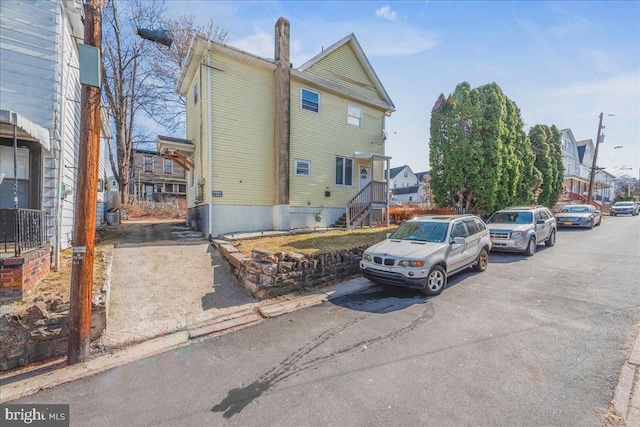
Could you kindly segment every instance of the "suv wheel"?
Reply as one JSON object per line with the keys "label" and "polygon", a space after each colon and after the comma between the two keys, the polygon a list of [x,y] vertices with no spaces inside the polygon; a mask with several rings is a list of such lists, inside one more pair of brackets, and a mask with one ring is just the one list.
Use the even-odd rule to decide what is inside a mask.
{"label": "suv wheel", "polygon": [[486,270],[488,263],[488,254],[487,249],[483,248],[477,258],[476,262],[474,266],[474,270],[479,272],[483,272]]}
{"label": "suv wheel", "polygon": [[528,256],[532,256],[536,253],[537,245],[536,239],[533,235],[529,240],[525,253]]}
{"label": "suv wheel", "polygon": [[446,286],[447,279],[445,271],[440,265],[436,265],[431,268],[427,277],[427,284],[425,288],[421,289],[421,292],[427,295],[434,296],[439,294],[443,291]]}
{"label": "suv wheel", "polygon": [[548,239],[546,240],[545,244],[547,247],[551,247],[555,245],[556,239],[556,230],[554,229],[552,229],[551,233]]}

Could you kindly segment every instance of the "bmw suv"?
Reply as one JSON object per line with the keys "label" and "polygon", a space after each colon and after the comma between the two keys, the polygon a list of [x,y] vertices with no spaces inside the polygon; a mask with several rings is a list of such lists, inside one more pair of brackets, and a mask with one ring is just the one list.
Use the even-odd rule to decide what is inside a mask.
{"label": "bmw suv", "polygon": [[552,213],[545,206],[512,206],[496,212],[486,221],[491,237],[493,250],[523,252],[528,256],[534,255],[538,244],[544,242],[549,247],[554,246],[556,240],[557,226],[556,220]]}
{"label": "bmw suv", "polygon": [[491,241],[485,223],[478,217],[471,215],[453,215],[451,216],[426,216],[407,221],[391,234],[387,235],[387,239],[366,249],[360,262],[360,271],[364,277],[376,283],[414,288],[428,295],[438,295],[446,288],[447,278],[451,275],[470,267],[480,272],[485,271],[488,263],[488,255],[491,248]]}

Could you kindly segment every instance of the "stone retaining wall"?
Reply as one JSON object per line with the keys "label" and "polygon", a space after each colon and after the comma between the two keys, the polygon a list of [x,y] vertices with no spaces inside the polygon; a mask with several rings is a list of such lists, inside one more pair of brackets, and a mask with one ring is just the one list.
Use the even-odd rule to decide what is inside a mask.
{"label": "stone retaining wall", "polygon": [[263,299],[319,286],[335,280],[343,279],[359,273],[359,261],[367,246],[363,246],[331,253],[318,254],[310,256],[294,253],[272,253],[264,251],[254,250],[251,258],[247,257],[229,242],[214,240],[214,244],[231,264],[233,273],[238,277],[239,283],[250,291],[255,297]]}
{"label": "stone retaining wall", "polygon": [[[0,372],[35,362],[67,355],[67,334],[69,310],[69,303],[59,298],[46,301],[39,297],[32,306],[22,315],[5,315],[0,317]],[[95,290],[92,302],[91,341],[98,339],[106,329],[109,300],[111,259],[103,276],[103,285],[99,292]]]}

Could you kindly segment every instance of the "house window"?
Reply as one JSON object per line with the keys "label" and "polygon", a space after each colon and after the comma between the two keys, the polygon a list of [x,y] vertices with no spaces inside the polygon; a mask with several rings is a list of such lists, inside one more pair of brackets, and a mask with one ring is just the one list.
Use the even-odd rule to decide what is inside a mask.
{"label": "house window", "polygon": [[197,104],[198,100],[198,84],[199,83],[195,82],[193,88],[193,103],[194,105]]}
{"label": "house window", "polygon": [[361,127],[362,117],[362,110],[361,108],[350,105],[348,105],[348,112],[347,123],[354,126]]}
{"label": "house window", "polygon": [[319,102],[320,94],[303,88],[301,88],[301,108],[310,111],[315,112],[319,112]]}
{"label": "house window", "polygon": [[407,178],[408,178],[408,172],[406,171],[404,171],[404,177]]}
{"label": "house window", "polygon": [[163,159],[163,170],[165,174],[171,174],[172,172],[172,164],[173,162],[169,159],[165,159],[167,158]]}
{"label": "house window", "polygon": [[178,184],[178,192],[181,193],[186,193],[186,184]]}
{"label": "house window", "polygon": [[147,172],[153,172],[153,157],[149,156],[144,156],[144,171]]}
{"label": "house window", "polygon": [[103,192],[104,190],[104,181],[103,179],[99,179],[98,182],[98,192]]}
{"label": "house window", "polygon": [[162,184],[156,184],[155,187],[154,191],[157,193],[162,193],[164,185]]}
{"label": "house window", "polygon": [[337,156],[336,159],[336,185],[352,186],[353,181],[353,159],[344,157]]}
{"label": "house window", "polygon": [[294,160],[294,175],[299,176],[309,176],[311,175],[310,166],[310,161],[304,160],[296,160],[298,159]]}

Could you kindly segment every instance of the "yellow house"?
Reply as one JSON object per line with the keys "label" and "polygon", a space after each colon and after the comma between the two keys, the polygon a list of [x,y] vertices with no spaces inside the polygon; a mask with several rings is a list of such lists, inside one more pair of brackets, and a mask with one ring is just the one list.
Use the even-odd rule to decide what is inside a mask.
{"label": "yellow house", "polygon": [[388,182],[384,181],[383,170],[389,167],[389,157],[385,156],[385,119],[395,108],[354,35],[348,35],[298,68],[293,68],[289,60],[289,22],[281,17],[276,24],[274,59],[266,59],[198,35],[193,38],[176,90],[187,98],[187,140],[158,137],[158,148],[160,152],[181,162],[187,170],[188,223],[210,236],[243,231],[280,230],[331,226],[343,216],[348,228],[380,218],[381,212],[388,202]]}

